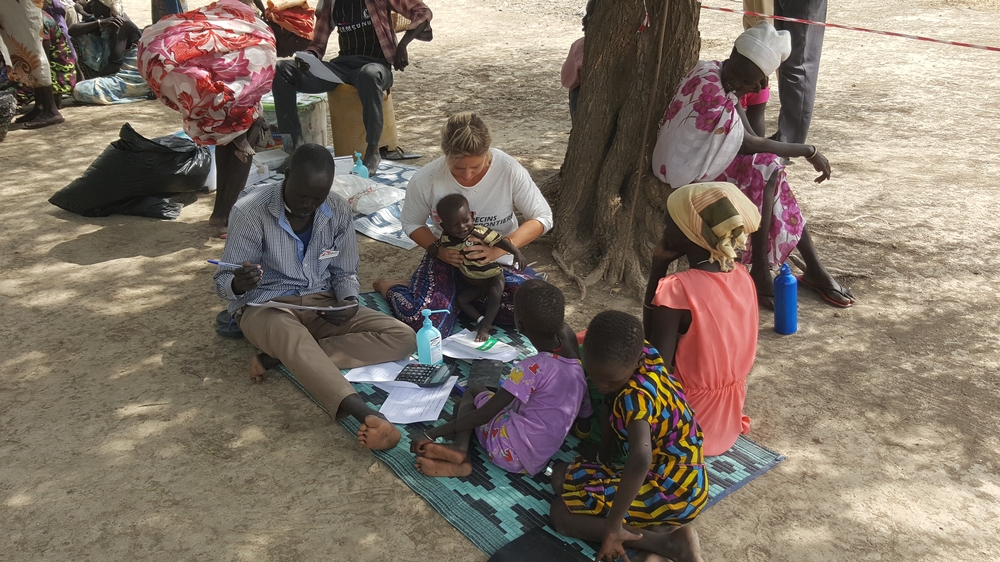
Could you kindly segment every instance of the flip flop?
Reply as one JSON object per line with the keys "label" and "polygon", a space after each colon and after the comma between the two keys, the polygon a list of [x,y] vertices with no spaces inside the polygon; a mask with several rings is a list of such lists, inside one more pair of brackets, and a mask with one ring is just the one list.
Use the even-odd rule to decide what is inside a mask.
{"label": "flip flop", "polygon": [[30,121],[24,123],[24,129],[33,130],[53,125],[61,124],[65,122],[65,118],[60,115],[60,116],[42,120],[38,120],[38,119]]}
{"label": "flip flop", "polygon": [[383,146],[380,150],[381,157],[386,160],[399,160],[416,159],[421,157],[421,154],[408,153],[400,147],[398,147],[392,151],[386,150]]}
{"label": "flip flop", "polygon": [[[851,292],[842,286],[840,289],[834,288],[823,288],[815,286],[803,280],[803,276],[795,276],[800,284],[818,293],[822,299],[832,306],[839,308],[849,308],[854,305],[855,298]],[[851,302],[847,303],[840,302],[830,296],[832,294],[836,294],[846,299],[850,299]]]}

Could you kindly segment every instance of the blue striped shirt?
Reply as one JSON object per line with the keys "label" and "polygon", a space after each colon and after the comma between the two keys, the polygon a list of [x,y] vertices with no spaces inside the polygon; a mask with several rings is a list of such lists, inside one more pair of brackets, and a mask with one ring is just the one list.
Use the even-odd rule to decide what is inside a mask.
{"label": "blue striped shirt", "polygon": [[218,295],[230,301],[227,308],[233,314],[248,303],[263,303],[281,296],[302,295],[331,291],[339,300],[358,296],[360,288],[358,277],[359,258],[352,213],[349,204],[332,192],[315,213],[310,241],[306,246],[295,234],[286,218],[281,183],[272,185],[255,189],[237,201],[230,214],[227,238],[222,261],[232,263],[248,262],[261,265],[263,270],[261,282],[257,287],[241,295],[234,295],[231,284],[234,277],[232,268],[219,267],[214,277]]}

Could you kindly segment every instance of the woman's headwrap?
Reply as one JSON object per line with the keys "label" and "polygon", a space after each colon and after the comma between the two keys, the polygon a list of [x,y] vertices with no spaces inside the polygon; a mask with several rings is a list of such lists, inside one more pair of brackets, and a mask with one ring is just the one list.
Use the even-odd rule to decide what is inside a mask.
{"label": "woman's headwrap", "polygon": [[124,16],[124,11],[123,7],[122,0],[99,0],[102,4],[109,8],[113,17]]}
{"label": "woman's headwrap", "polygon": [[768,22],[762,22],[753,27],[746,30],[736,39],[734,46],[737,52],[752,61],[766,75],[772,74],[791,53],[791,40],[790,33],[784,30],[778,31]]}
{"label": "woman's headwrap", "polygon": [[723,182],[708,182],[692,184],[678,188],[667,199],[667,209],[670,216],[687,238],[710,253],[710,261],[718,262],[722,271],[732,270],[739,251],[746,249],[747,236],[758,229],[761,218],[755,205],[734,184]]}

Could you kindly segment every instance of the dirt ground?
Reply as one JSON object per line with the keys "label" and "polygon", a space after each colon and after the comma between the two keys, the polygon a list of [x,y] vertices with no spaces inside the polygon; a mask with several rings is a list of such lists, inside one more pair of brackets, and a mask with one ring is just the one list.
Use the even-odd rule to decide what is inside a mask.
{"label": "dirt ground", "polygon": [[[156,101],[113,107],[69,107],[64,125],[37,131],[13,131],[0,147],[0,245],[4,266],[0,279],[0,560],[485,560],[485,556],[281,376],[254,387],[245,377],[251,346],[215,336],[212,317],[221,309],[205,259],[220,256],[223,245],[206,226],[213,197],[204,197],[171,223],[131,217],[82,218],[52,207],[46,198],[80,174],[128,121],[147,137],[179,131],[179,117]],[[822,254],[860,299],[856,308],[837,312],[809,293],[801,294],[800,333],[779,338],[763,314],[757,363],[751,375],[746,410],[753,419],[753,439],[788,456],[786,462],[707,511],[696,522],[707,561],[1000,560],[1000,445],[998,441],[1000,278],[985,256],[1000,237],[994,181],[999,175],[998,54],[830,29],[826,38],[811,139],[829,155],[835,177],[819,187],[804,162],[791,166],[790,177]],[[570,127],[558,69],[578,30],[585,0],[431,0],[436,39],[411,47],[412,67],[395,77],[401,143],[408,149],[436,156],[437,131],[449,113],[473,108],[489,118],[497,146],[519,158],[539,180],[559,169]],[[995,43],[998,2],[925,0],[845,1],[830,3],[829,21],[988,44]],[[362,286],[378,276],[407,275],[420,256],[362,238]],[[640,312],[639,302],[612,286],[597,287],[583,303],[566,284],[572,325],[582,328],[593,314],[608,307]],[[741,27],[738,16],[702,11],[703,59],[724,56]],[[126,9],[141,26],[149,22],[149,3],[127,0]],[[528,254],[562,283],[543,246],[535,245]],[[727,0],[709,4],[739,7]]]}

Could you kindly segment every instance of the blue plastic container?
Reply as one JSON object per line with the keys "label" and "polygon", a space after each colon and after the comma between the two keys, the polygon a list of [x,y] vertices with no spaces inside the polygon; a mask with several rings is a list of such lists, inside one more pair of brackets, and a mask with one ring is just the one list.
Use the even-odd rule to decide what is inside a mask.
{"label": "blue plastic container", "polygon": [[443,313],[447,314],[448,310],[432,310],[424,309],[420,311],[423,316],[423,326],[417,333],[416,337],[417,341],[418,361],[421,364],[434,365],[443,363],[442,342],[442,337],[440,331],[432,325],[430,318],[430,314]]}
{"label": "blue plastic container", "polygon": [[780,272],[774,280],[774,328],[777,333],[783,335],[789,335],[797,332],[797,291],[798,281],[792,274],[788,264],[782,264]]}
{"label": "blue plastic container", "polygon": [[359,152],[355,152],[354,155],[356,162],[350,173],[350,174],[357,175],[364,178],[369,178],[369,173],[367,167],[363,164],[362,160],[362,156]]}

